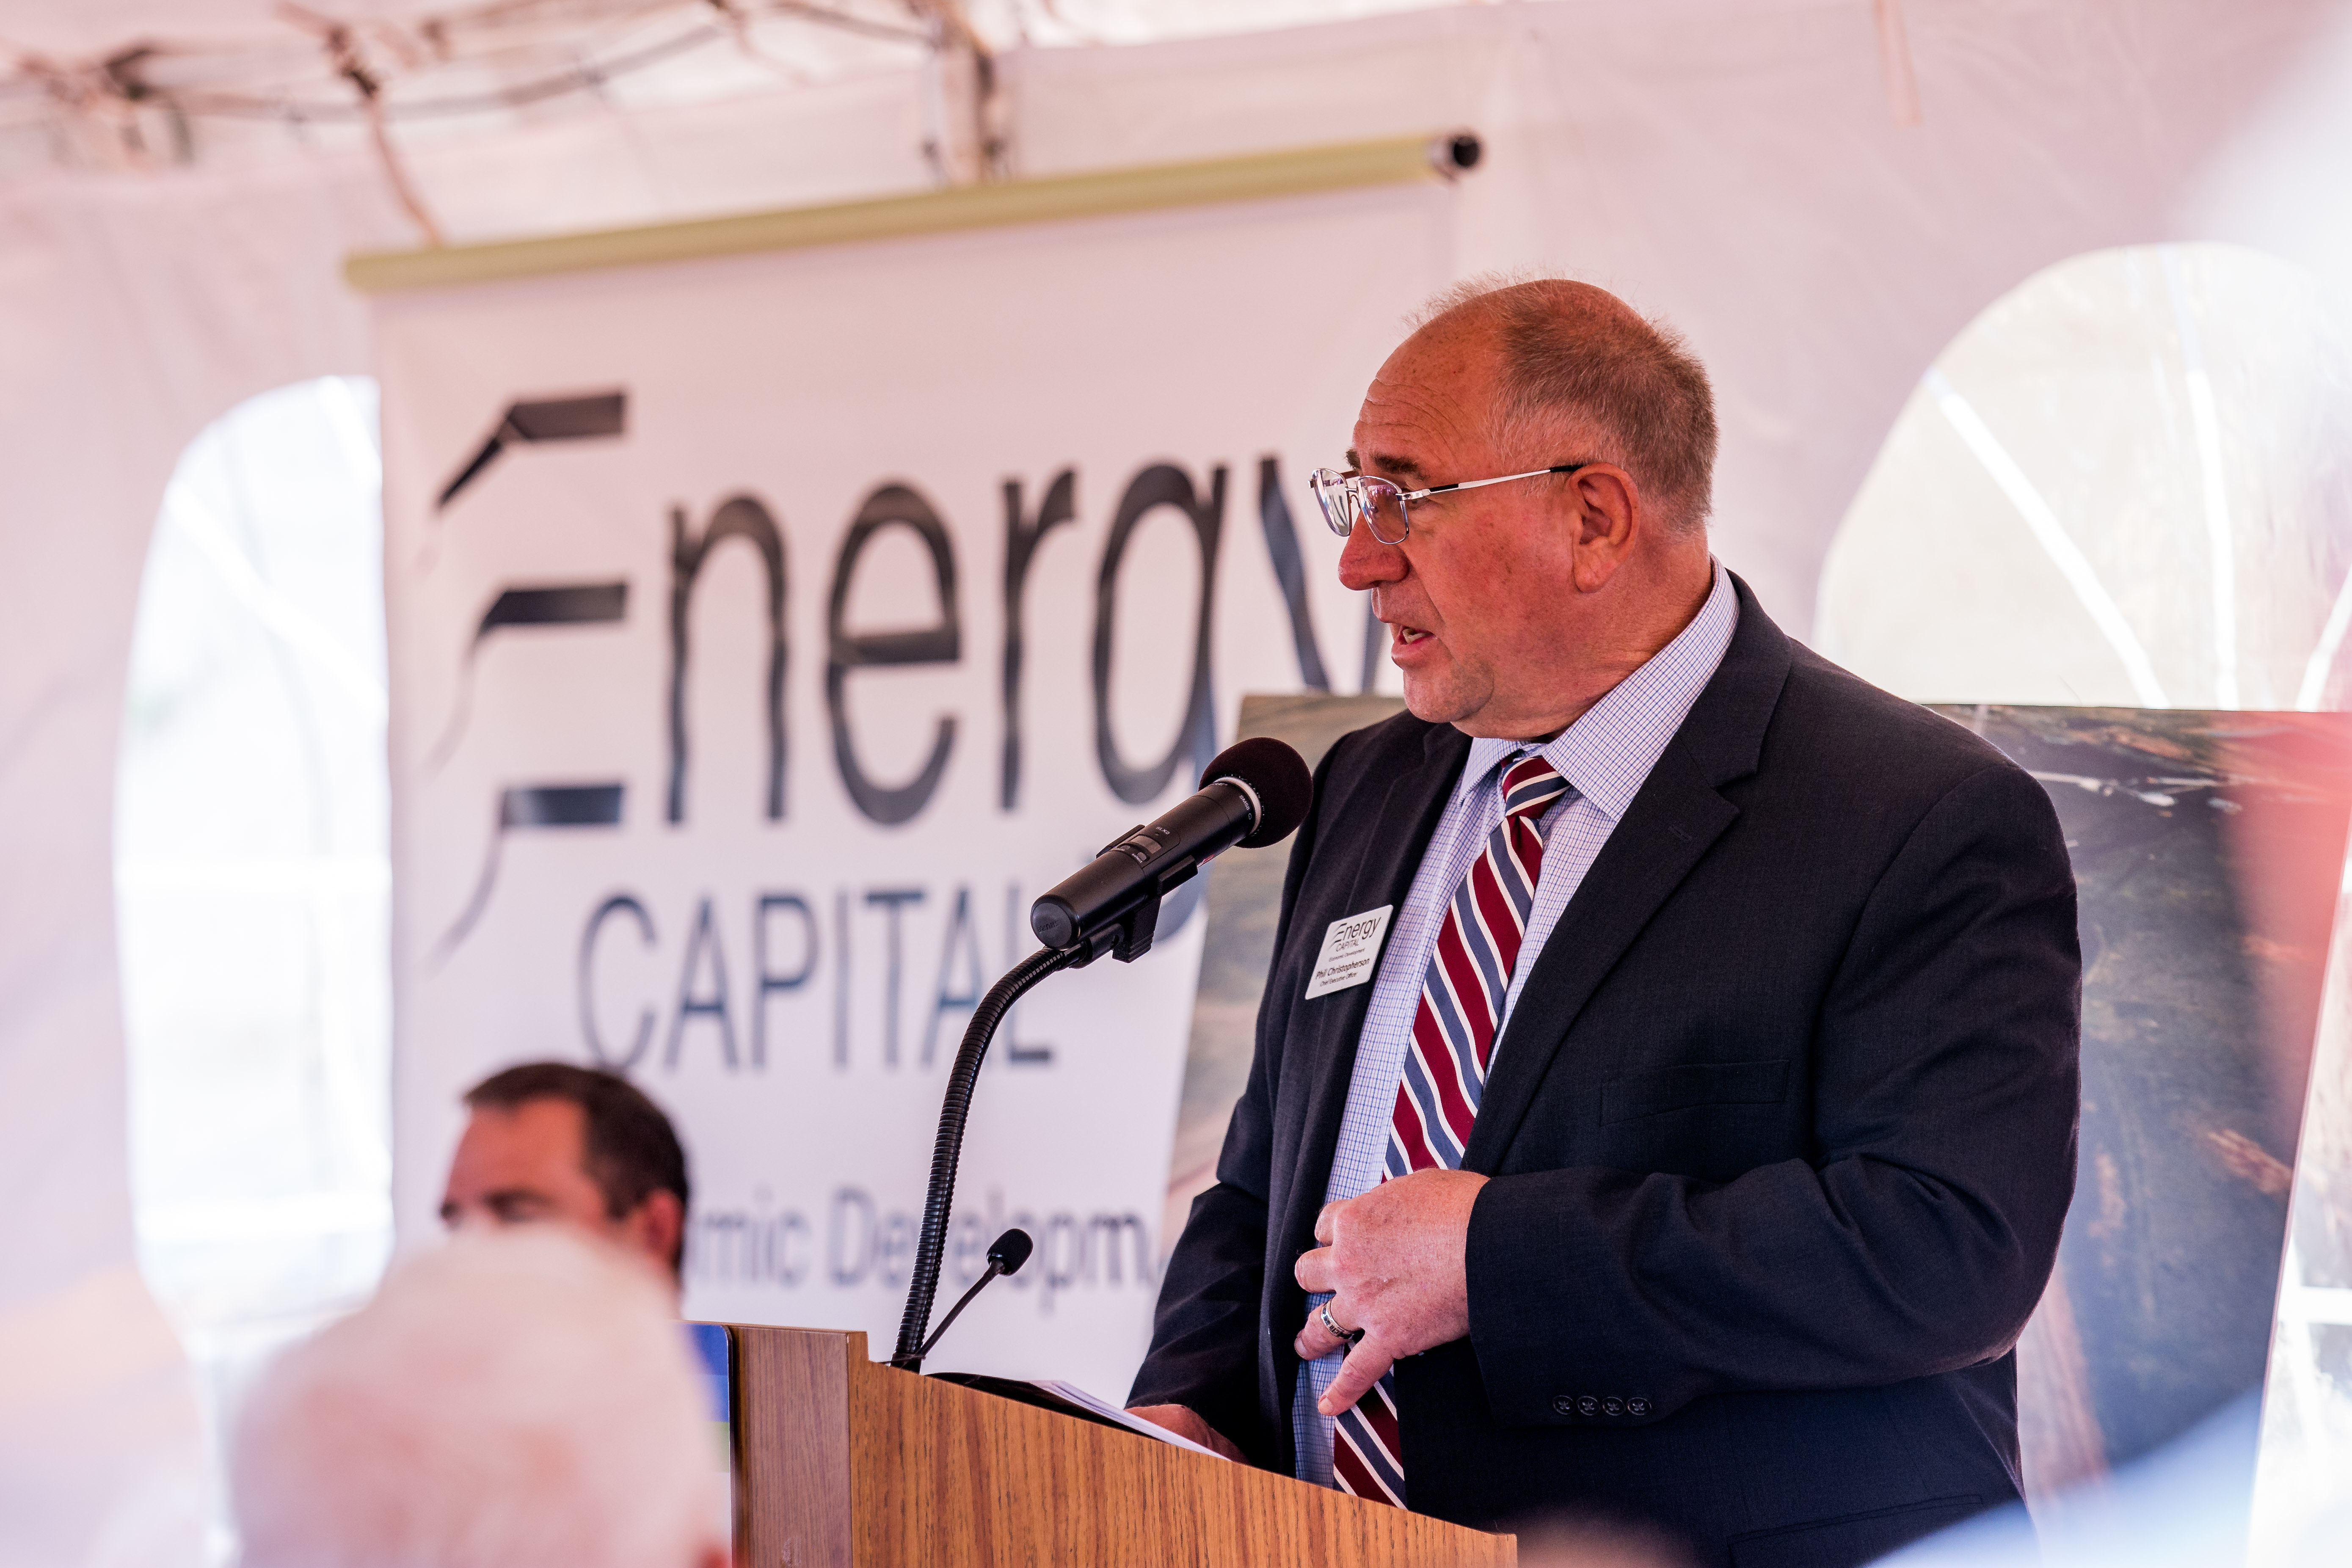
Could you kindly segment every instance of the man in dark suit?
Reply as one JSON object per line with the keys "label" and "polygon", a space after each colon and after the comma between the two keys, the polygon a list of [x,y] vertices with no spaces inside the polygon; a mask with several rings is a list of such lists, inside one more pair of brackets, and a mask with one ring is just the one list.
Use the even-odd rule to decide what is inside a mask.
{"label": "man in dark suit", "polygon": [[1328,517],[1349,536],[1340,573],[1389,626],[1410,712],[1342,739],[1325,758],[1292,856],[1252,1068],[1218,1166],[1173,1253],[1132,1407],[1256,1463],[1473,1525],[1504,1528],[1568,1512],[1614,1517],[1664,1530],[1703,1565],[1857,1564],[2019,1492],[2013,1345],[2047,1279],[2074,1181],[2080,971],[2072,874],[2053,812],[2036,783],[1968,731],[1877,690],[1788,640],[1706,544],[1715,425],[1704,371],[1675,342],[1598,289],[1557,281],[1460,291],[1387,361],[1364,400],[1348,473],[1317,476]]}

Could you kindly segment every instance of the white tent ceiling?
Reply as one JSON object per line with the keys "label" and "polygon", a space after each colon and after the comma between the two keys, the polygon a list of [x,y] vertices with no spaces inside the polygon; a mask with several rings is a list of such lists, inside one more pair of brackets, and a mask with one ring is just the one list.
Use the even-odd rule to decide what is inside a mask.
{"label": "white tent ceiling", "polygon": [[[1463,3],[1466,0],[963,0],[962,8],[992,42],[1003,45],[1025,36],[1039,42],[1087,39],[1119,42],[1294,26]],[[283,0],[6,0],[0,4],[0,39],[12,47],[81,54],[143,37],[226,39],[272,35],[298,27]],[[600,11],[609,16],[654,9],[643,0],[629,4],[583,5],[574,0],[315,0],[299,8],[316,16],[358,21],[418,22],[429,17],[494,12],[548,15]],[[927,0],[814,0],[810,5],[880,17],[898,17],[939,8]],[[759,11],[758,0],[750,0],[740,9]]]}
{"label": "white tent ceiling", "polygon": [[0,0],[0,58],[14,55],[16,65],[101,62],[131,49],[307,54],[328,65],[321,43],[337,26],[411,66],[427,64],[431,55],[540,47],[573,54],[682,22],[740,41],[748,31],[792,68],[820,70],[840,62],[842,38],[859,38],[881,47],[847,51],[854,63],[894,57],[893,37],[968,29],[988,48],[1135,43],[1287,27],[1493,0]]}
{"label": "white tent ceiling", "polygon": [[[1132,44],[1296,26],[1402,11],[1443,9],[1464,0],[0,0],[0,181],[61,166],[79,170],[236,164],[370,136],[401,147],[480,140],[517,127],[622,110],[778,96],[828,82],[931,70],[972,73],[975,60],[1030,50]],[[942,178],[980,178],[979,163],[940,163]],[[956,92],[929,89],[937,120]]]}

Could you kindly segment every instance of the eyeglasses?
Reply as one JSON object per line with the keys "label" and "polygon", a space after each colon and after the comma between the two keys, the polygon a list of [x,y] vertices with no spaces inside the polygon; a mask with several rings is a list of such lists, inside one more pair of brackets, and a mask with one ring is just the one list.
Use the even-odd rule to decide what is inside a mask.
{"label": "eyeglasses", "polygon": [[1324,468],[1314,471],[1308,483],[1332,531],[1343,537],[1350,535],[1359,518],[1370,527],[1375,540],[1391,545],[1402,542],[1410,531],[1409,504],[1433,495],[1545,476],[1572,474],[1591,463],[1566,464],[1503,477],[1445,484],[1408,491],[1387,479]]}

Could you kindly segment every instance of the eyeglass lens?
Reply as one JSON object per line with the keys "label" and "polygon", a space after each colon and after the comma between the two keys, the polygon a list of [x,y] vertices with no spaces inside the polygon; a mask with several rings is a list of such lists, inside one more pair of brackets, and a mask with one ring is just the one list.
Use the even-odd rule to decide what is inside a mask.
{"label": "eyeglass lens", "polygon": [[1325,468],[1314,476],[1311,487],[1332,531],[1343,536],[1349,534],[1359,518],[1369,524],[1376,540],[1387,544],[1402,543],[1410,530],[1402,492],[1391,481],[1367,476],[1343,474]]}
{"label": "eyeglass lens", "polygon": [[1402,491],[1395,485],[1383,479],[1359,478],[1356,486],[1362,513],[1376,539],[1384,543],[1394,544],[1402,542],[1409,531],[1409,520]]}

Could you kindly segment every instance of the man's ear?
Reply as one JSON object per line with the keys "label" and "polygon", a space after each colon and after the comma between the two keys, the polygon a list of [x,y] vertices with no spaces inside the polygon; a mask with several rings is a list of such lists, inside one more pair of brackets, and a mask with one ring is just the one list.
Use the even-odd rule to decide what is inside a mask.
{"label": "man's ear", "polygon": [[665,1271],[669,1268],[683,1232],[684,1208],[675,1193],[659,1188],[650,1194],[619,1222],[630,1244],[651,1257]]}
{"label": "man's ear", "polygon": [[1636,482],[1626,470],[1612,463],[1591,463],[1571,477],[1573,497],[1579,510],[1573,574],[1577,591],[1591,594],[1603,588],[1632,552],[1637,537],[1651,523]]}

